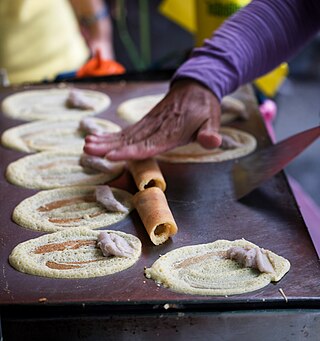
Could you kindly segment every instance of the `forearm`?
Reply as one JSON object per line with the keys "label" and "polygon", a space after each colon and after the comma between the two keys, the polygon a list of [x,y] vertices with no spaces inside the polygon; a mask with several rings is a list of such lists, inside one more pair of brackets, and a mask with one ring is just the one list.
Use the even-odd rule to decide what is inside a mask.
{"label": "forearm", "polygon": [[102,47],[104,51],[101,51],[104,58],[109,59],[113,59],[114,55],[113,51],[112,24],[110,16],[108,12],[107,6],[103,0],[69,0],[74,10],[77,17],[83,33],[89,45],[92,48],[90,45],[99,46],[98,42],[104,43]]}
{"label": "forearm", "polygon": [[287,60],[317,32],[320,26],[320,0],[253,0],[250,4],[227,21],[215,33],[210,40],[206,40],[203,47],[195,49],[190,59],[179,68],[172,81],[189,78],[199,81],[210,89],[220,99],[225,95],[233,91],[239,86],[271,70],[283,61]]}

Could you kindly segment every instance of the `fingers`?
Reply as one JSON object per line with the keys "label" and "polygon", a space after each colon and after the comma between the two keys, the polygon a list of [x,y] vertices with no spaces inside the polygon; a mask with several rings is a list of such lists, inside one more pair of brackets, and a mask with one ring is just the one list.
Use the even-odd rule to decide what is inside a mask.
{"label": "fingers", "polygon": [[163,141],[163,143],[159,143],[160,140],[162,140],[162,135],[160,131],[146,140],[141,141],[134,144],[126,145],[121,148],[117,149],[111,151],[104,156],[111,161],[134,160],[140,160],[152,157],[173,148],[177,146],[174,141]]}
{"label": "fingers", "polygon": [[197,140],[200,145],[205,148],[210,149],[215,148],[220,146],[222,141],[222,136],[218,133],[219,125],[212,119],[208,119],[200,128],[198,131],[197,136]]}
{"label": "fingers", "polygon": [[87,135],[85,138],[85,142],[88,143],[102,143],[104,141],[104,137],[103,136],[95,135]]}
{"label": "fingers", "polygon": [[105,156],[108,160],[112,161],[133,160],[142,160],[153,156],[157,154],[157,152],[155,152],[151,149],[146,149],[144,148],[144,144],[145,143],[141,142],[133,145],[129,145],[119,149],[110,151],[109,153],[105,154]]}
{"label": "fingers", "polygon": [[114,134],[110,134],[107,136],[102,136],[90,135],[86,136],[85,141],[85,145],[83,149],[85,153],[92,155],[99,156],[103,156],[110,151],[115,148],[116,148],[120,147],[123,143],[123,139],[122,141],[121,135],[114,136]]}
{"label": "fingers", "polygon": [[[97,156],[103,156],[110,153],[110,159],[116,157],[121,157],[118,155],[126,155],[120,159],[125,159],[127,154],[129,158],[132,158],[132,154],[136,153],[139,154],[139,159],[145,158],[145,155],[154,154],[154,152],[146,147],[152,139],[153,135],[157,136],[157,132],[159,132],[163,123],[164,118],[160,114],[163,112],[158,108],[152,110],[147,116],[135,124],[126,128],[120,132],[115,133],[88,135],[86,136],[84,149],[85,153]],[[112,151],[117,150],[114,154],[117,155],[113,157]]]}
{"label": "fingers", "polygon": [[88,143],[86,143],[83,149],[86,154],[97,156],[103,156],[107,153],[108,149],[108,145],[104,144]]}
{"label": "fingers", "polygon": [[151,157],[185,143],[186,143],[181,135],[183,129],[179,129],[179,124],[177,124],[176,117],[172,114],[171,116],[163,117],[163,121],[154,116],[154,123],[151,129],[144,129],[144,134],[142,130],[140,134],[136,134],[134,139],[116,147],[107,152],[105,156],[108,159],[112,161],[129,160],[140,160]]}
{"label": "fingers", "polygon": [[196,131],[196,140],[205,148],[214,148],[220,146],[223,137],[218,133],[219,125],[219,118],[215,116],[207,119],[204,123],[200,123],[200,128],[197,127],[198,123],[192,119],[188,121],[188,125],[184,126],[185,122],[179,115],[175,115],[171,113],[171,115],[162,120],[155,118],[153,124],[146,126],[143,125],[139,133],[136,130],[136,125],[134,127],[135,135],[131,133],[130,127],[120,133],[114,133],[102,136],[90,135],[86,136],[86,142],[84,150],[87,154],[98,156],[105,156],[112,161],[116,161],[128,159],[142,159],[150,157],[178,146],[190,142]]}
{"label": "fingers", "polygon": [[129,144],[115,143],[86,143],[84,148],[84,152],[90,155],[100,156],[104,156],[108,159],[112,161],[117,161],[129,159],[144,159],[155,155],[163,151],[167,147],[163,146],[157,146],[152,144],[152,139],[149,139]]}
{"label": "fingers", "polygon": [[[88,135],[85,140],[84,152],[91,155],[99,156],[103,156],[117,149],[122,150],[128,150],[129,154],[135,150],[137,150],[134,146],[142,141],[138,150],[142,156],[141,155],[140,159],[144,159],[144,152],[143,145],[144,141],[148,141],[150,135],[155,133],[151,127],[148,129],[142,129],[142,132],[140,134],[132,135],[129,131],[126,135],[125,133],[119,134],[120,133],[106,135],[104,136]],[[128,154],[124,151],[124,155]],[[129,147],[132,146],[132,148]]]}
{"label": "fingers", "polygon": [[168,150],[188,143],[196,138],[201,145],[206,148],[215,148],[221,144],[221,137],[218,132],[220,124],[220,105],[218,99],[206,88],[195,82],[182,82],[176,83],[165,98],[154,107],[142,120],[120,132],[102,135],[91,135],[87,136],[84,151],[89,154],[99,156],[105,155],[109,160],[118,161],[128,159],[142,159],[150,157]]}
{"label": "fingers", "polygon": [[92,134],[86,136],[85,138],[85,142],[88,143],[103,143],[115,141],[121,139],[123,133],[122,131],[120,132],[112,133],[96,134],[92,135]]}
{"label": "fingers", "polygon": [[158,131],[162,123],[162,117],[156,117],[154,118],[151,116],[152,110],[147,116],[138,122],[126,128],[119,132],[113,133],[108,133],[89,135],[86,136],[85,141],[87,143],[95,143],[100,144],[100,143],[104,144],[106,143],[110,144],[115,143],[122,141],[122,144],[131,143],[139,141],[145,139],[149,136]]}

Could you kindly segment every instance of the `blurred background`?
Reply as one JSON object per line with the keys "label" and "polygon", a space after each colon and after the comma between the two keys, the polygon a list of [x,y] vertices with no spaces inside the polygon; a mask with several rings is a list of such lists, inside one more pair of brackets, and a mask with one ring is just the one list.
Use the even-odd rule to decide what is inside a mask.
{"label": "blurred background", "polygon": [[[275,98],[278,108],[278,114],[274,124],[277,137],[280,140],[298,132],[316,126],[320,124],[320,35],[309,44],[294,58],[290,61],[289,66],[290,73],[288,78],[280,88]],[[307,193],[320,205],[320,138],[311,145],[286,168],[287,173],[294,177],[302,186]]]}

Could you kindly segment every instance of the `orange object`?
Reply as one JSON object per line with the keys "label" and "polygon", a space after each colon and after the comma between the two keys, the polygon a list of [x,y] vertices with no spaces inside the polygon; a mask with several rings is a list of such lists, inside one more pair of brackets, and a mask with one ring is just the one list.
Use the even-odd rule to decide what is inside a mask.
{"label": "orange object", "polygon": [[93,76],[100,76],[117,75],[125,73],[125,68],[120,64],[113,60],[104,60],[102,59],[100,51],[98,49],[95,56],[93,57],[76,72],[76,77],[80,78],[84,77]]}

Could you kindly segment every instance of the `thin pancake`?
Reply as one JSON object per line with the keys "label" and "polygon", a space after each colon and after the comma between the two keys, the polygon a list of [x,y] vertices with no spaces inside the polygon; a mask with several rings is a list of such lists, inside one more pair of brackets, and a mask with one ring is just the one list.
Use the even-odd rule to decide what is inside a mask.
{"label": "thin pancake", "polygon": [[135,123],[142,119],[154,106],[164,98],[165,94],[154,94],[156,95],[151,95],[134,98],[128,100],[120,104],[120,105],[117,109],[117,113],[122,119],[131,124]]}
{"label": "thin pancake", "polygon": [[65,104],[70,92],[70,89],[49,88],[51,89],[29,90],[16,93],[5,98],[2,104],[2,110],[5,115],[10,118],[28,121],[52,118],[57,118],[66,119],[78,117],[79,118],[91,115],[95,115],[105,110],[110,106],[111,101],[108,95],[101,92],[83,89],[81,89],[82,95],[91,102],[94,109],[88,109],[88,110],[68,108]]}
{"label": "thin pancake", "polygon": [[[66,120],[43,120],[35,122],[23,124],[9,129],[4,132],[1,138],[1,143],[6,147],[17,150],[30,153],[40,151],[67,151],[82,152],[84,144],[84,139],[85,135],[79,128],[81,119],[77,118]],[[116,132],[122,130],[119,126],[109,121],[92,117],[93,122],[108,132]]]}
{"label": "thin pancake", "polygon": [[237,142],[238,142],[242,145],[234,149],[225,150],[220,148],[210,149],[206,149],[202,147],[196,142],[188,144],[188,145],[176,148],[167,152],[157,156],[159,160],[173,163],[188,162],[192,163],[211,162],[220,162],[224,161],[238,158],[246,155],[252,152],[256,147],[256,140],[251,134],[235,129],[227,127],[221,127],[220,132],[232,138]]}
{"label": "thin pancake", "polygon": [[100,248],[97,247],[98,237],[101,231],[96,231],[84,228],[76,228],[44,235],[40,237],[23,242],[15,247],[9,257],[10,264],[18,271],[33,275],[57,278],[86,278],[110,275],[124,270],[135,264],[141,253],[141,243],[139,239],[132,235],[117,231],[107,231],[118,235],[126,240],[134,251],[130,257],[120,257],[114,256],[108,257],[104,257]]}
{"label": "thin pancake", "polygon": [[274,273],[263,273],[251,268],[244,268],[235,261],[226,257],[227,250],[236,246],[247,248],[258,246],[243,239],[234,241],[220,240],[207,244],[196,245],[183,247],[172,251],[162,256],[149,268],[145,270],[146,276],[167,287],[174,291],[182,293],[200,295],[231,295],[240,294],[257,290],[264,287],[270,283],[279,281],[290,269],[290,264],[288,260],[267,250],[266,251],[274,269]]}
{"label": "thin pancake", "polygon": [[[157,94],[153,95],[149,95],[140,97],[133,98],[125,101],[117,108],[117,115],[125,121],[131,124],[135,123],[142,119],[153,107],[165,97],[165,94]],[[222,100],[221,107],[222,111],[221,120],[222,125],[229,123],[239,118],[247,118],[246,106],[239,100],[231,96],[225,96]]]}
{"label": "thin pancake", "polygon": [[111,188],[114,196],[121,204],[128,208],[128,213],[114,212],[110,212],[102,205],[97,202],[95,195],[95,185],[88,187],[72,187],[62,188],[45,191],[41,191],[34,195],[22,201],[14,210],[12,218],[19,225],[30,229],[42,232],[54,232],[80,226],[90,228],[99,228],[111,225],[126,218],[129,212],[133,209],[132,200],[132,195],[126,191],[115,188]]}
{"label": "thin pancake", "polygon": [[80,164],[80,154],[76,153],[50,152],[41,152],[24,157],[10,164],[7,168],[6,173],[6,177],[8,181],[16,185],[28,188],[43,189],[47,189],[70,186],[81,186],[103,184],[116,178],[122,173],[124,166],[124,162],[115,162],[111,172],[105,173],[82,167]]}

